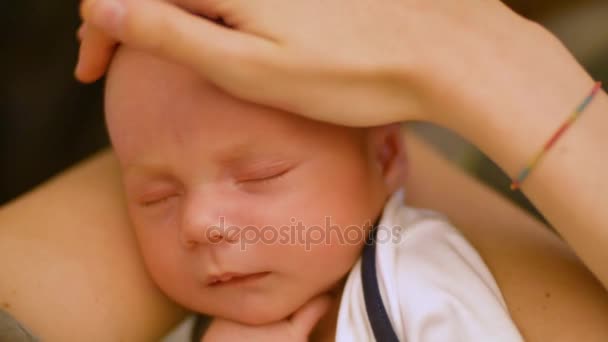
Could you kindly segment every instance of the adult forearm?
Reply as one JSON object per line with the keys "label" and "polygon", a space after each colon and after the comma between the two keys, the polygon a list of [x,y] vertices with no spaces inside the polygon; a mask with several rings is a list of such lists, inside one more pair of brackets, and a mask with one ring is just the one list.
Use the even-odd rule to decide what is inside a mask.
{"label": "adult forearm", "polygon": [[[464,115],[443,116],[439,123],[456,131],[473,142],[509,174],[514,177],[591,91],[594,82],[559,41],[544,29],[528,23],[521,26],[512,26],[513,34],[517,39],[505,39],[501,48],[483,57],[495,62],[480,63],[480,68],[472,78],[473,88],[469,85],[452,105]],[[608,202],[608,160],[607,156],[608,138],[605,129],[608,125],[608,98],[604,92],[600,92],[578,120],[557,142],[522,185],[522,190],[552,225],[565,239],[604,284],[608,288],[608,270],[604,265],[608,257],[608,210],[604,210]]]}
{"label": "adult forearm", "polygon": [[[495,278],[512,317],[526,341],[605,341],[608,334],[607,324],[608,294],[573,254],[570,248],[542,223],[457,167],[441,156],[426,143],[409,133],[406,137],[406,146],[410,162],[406,187],[406,200],[411,205],[434,209],[446,215],[471,243],[479,253]],[[563,317],[573,317],[567,327],[563,327]]]}
{"label": "adult forearm", "polygon": [[[83,7],[83,17],[91,25],[122,42],[188,66],[226,91],[240,98],[320,120],[347,125],[369,126],[404,120],[432,121],[456,131],[482,149],[510,175],[515,175],[551,135],[593,86],[592,80],[562,45],[545,30],[510,11],[499,1],[390,1],[371,7],[369,1],[353,1],[345,8],[340,1],[326,2],[296,1],[282,7],[271,1],[250,6],[250,2],[236,2],[230,6],[188,0],[185,10],[163,1],[119,1],[119,8],[104,0],[88,0]],[[525,193],[607,286],[608,269],[601,266],[608,257],[608,213],[603,207],[608,201],[607,162],[602,156],[608,137],[599,130],[606,126],[608,101],[601,93],[576,125],[562,138],[522,187]],[[82,79],[99,78],[108,60],[98,62],[90,56],[108,56],[109,44],[97,43],[93,36],[83,48],[86,61],[79,74]],[[199,15],[223,19],[230,29],[203,19]],[[310,15],[315,16],[315,25],[310,24]]]}

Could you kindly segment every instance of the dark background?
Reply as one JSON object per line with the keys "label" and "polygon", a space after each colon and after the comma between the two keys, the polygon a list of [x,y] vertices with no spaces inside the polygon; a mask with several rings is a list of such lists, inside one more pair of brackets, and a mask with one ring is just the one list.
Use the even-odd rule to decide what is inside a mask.
{"label": "dark background", "polygon": [[[0,52],[0,204],[4,203],[107,145],[102,113],[102,84],[82,85],[76,82],[73,77],[78,45],[75,35],[79,22],[77,10],[79,1],[21,0],[5,0],[0,2]],[[547,24],[565,40],[596,78],[608,81],[608,37],[601,37],[602,32],[608,32],[608,1],[538,1],[515,0],[507,2],[518,12]],[[470,171],[500,188],[509,181],[496,168],[471,147],[463,144],[459,152],[447,151]],[[439,144],[454,146],[450,139],[457,139],[444,132],[435,131],[428,136]],[[599,12],[607,25],[601,26],[602,20],[596,18]],[[590,22],[599,27],[588,27]]]}
{"label": "dark background", "polygon": [[72,70],[75,64],[77,53],[77,43],[75,31],[79,24],[78,1],[20,0],[5,0],[0,2],[1,30],[0,45],[0,141],[0,204],[29,189],[107,144],[101,109],[102,105],[102,88],[100,83],[90,86],[79,85],[74,79]]}

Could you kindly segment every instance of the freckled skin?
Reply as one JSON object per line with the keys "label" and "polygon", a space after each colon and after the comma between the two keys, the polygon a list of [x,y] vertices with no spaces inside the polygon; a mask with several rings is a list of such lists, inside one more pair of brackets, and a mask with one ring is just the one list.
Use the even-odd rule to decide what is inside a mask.
{"label": "freckled skin", "polygon": [[[302,224],[304,236],[325,225],[327,216],[338,232],[355,227],[363,233],[377,217],[387,197],[401,182],[400,178],[387,179],[387,171],[378,160],[382,150],[382,128],[360,129],[340,127],[313,121],[235,99],[202,80],[189,70],[136,51],[122,48],[118,53],[108,75],[106,98],[106,116],[111,139],[122,168],[129,212],[148,271],[162,290],[179,303],[195,311],[249,324],[261,324],[283,319],[314,296],[332,289],[343,279],[359,256],[363,241],[340,244],[336,239],[307,247],[306,241],[250,241],[239,235],[234,244],[224,240],[216,244],[209,238],[214,226],[221,222],[238,230],[256,233],[267,225],[288,234],[296,222]],[[266,277],[234,286],[208,286],[209,276],[227,272],[248,273],[269,272]]]}

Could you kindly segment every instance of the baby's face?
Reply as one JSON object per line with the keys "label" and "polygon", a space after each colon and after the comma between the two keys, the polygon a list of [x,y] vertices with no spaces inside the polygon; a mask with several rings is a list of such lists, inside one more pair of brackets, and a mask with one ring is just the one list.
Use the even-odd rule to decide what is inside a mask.
{"label": "baby's face", "polygon": [[148,270],[161,289],[179,303],[195,311],[251,324],[264,323],[284,318],[312,297],[335,287],[345,276],[358,258],[366,231],[380,213],[385,200],[396,184],[387,185],[387,170],[382,167],[386,151],[377,132],[382,129],[350,129],[317,122],[237,100],[212,86],[188,70],[139,52],[123,49],[117,54],[107,81],[106,106],[108,126],[115,150],[121,164],[129,211]]}

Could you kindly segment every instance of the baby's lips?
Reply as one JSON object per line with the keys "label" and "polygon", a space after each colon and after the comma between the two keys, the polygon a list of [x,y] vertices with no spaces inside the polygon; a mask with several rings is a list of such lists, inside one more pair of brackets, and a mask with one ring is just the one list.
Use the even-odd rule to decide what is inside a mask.
{"label": "baby's lips", "polygon": [[210,276],[207,282],[208,285],[211,286],[223,284],[230,282],[238,281],[253,280],[264,276],[270,273],[268,272],[246,273],[227,272],[218,275],[214,275]]}

